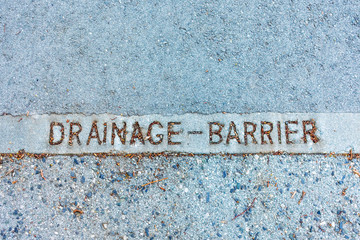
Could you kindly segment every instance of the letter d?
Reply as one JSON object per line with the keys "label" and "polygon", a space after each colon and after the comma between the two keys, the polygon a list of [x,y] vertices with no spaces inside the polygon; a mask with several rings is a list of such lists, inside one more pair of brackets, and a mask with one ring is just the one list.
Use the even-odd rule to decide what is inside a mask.
{"label": "letter d", "polygon": [[[65,133],[64,132],[64,125],[62,123],[56,122],[51,122],[50,125],[50,129],[49,144],[52,145],[58,145],[62,143],[63,142]],[[60,126],[61,128],[60,133],[61,131],[61,136],[60,140],[59,140],[55,142],[54,141],[54,126]]]}

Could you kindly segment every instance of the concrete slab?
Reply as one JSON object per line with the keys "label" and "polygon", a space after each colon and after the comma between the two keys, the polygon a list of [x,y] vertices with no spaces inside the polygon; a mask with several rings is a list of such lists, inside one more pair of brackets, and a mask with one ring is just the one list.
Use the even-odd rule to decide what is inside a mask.
{"label": "concrete slab", "polygon": [[[328,1],[152,1],[124,0],[14,1],[0,0],[0,149],[0,163],[0,236],[4,239],[357,239],[360,232],[359,205],[359,188],[358,135],[360,55],[360,4],[358,0]],[[252,148],[256,154],[238,155],[154,155],[134,154],[106,156],[99,154],[83,156],[34,155],[16,151],[36,145],[39,153],[49,149],[50,115],[67,125],[65,114],[79,114],[87,120],[83,128],[90,132],[93,116],[107,118],[111,115],[132,119],[140,115],[139,122],[147,124],[155,114],[167,122],[173,116],[188,116],[185,131],[210,131],[201,124],[211,116],[220,116],[225,125],[234,116],[269,116],[274,113],[273,122],[284,116],[317,121],[320,143],[326,141],[320,152],[334,151],[348,154],[259,155],[259,148]],[[210,138],[195,140],[190,152],[224,151],[208,147]],[[316,146],[308,135],[308,144],[301,144],[302,151],[313,152]],[[298,151],[285,145],[276,145],[274,149]],[[73,148],[58,148],[58,153],[72,153]],[[92,152],[93,148],[75,148],[81,152]],[[234,120],[237,126],[243,126],[240,121]],[[91,144],[97,141],[95,134]]]}
{"label": "concrete slab", "polygon": [[128,0],[60,1],[10,1],[2,0],[0,6],[0,42],[1,46],[0,67],[2,86],[0,90],[0,109],[4,112],[17,115],[29,112],[35,114],[62,113],[107,113],[133,115],[162,114],[182,114],[192,112],[207,114],[223,112],[236,113],[265,112],[360,112],[360,99],[353,97],[359,94],[359,23],[360,4],[357,0],[308,2],[260,1],[243,2],[225,1],[173,1],[167,2]]}
{"label": "concrete slab", "polygon": [[60,154],[118,153],[186,153],[201,154],[224,153],[229,154],[286,152],[299,154],[300,153],[347,153],[351,151],[355,153],[360,153],[360,141],[358,137],[360,133],[360,114],[350,113],[291,113],[284,114],[274,113],[228,114],[222,113],[218,114],[206,115],[192,113],[190,114],[166,116],[160,115],[130,116],[126,117],[112,114],[90,115],[73,114],[61,115],[5,116],[0,117],[0,153],[15,153],[22,151],[33,153]]}

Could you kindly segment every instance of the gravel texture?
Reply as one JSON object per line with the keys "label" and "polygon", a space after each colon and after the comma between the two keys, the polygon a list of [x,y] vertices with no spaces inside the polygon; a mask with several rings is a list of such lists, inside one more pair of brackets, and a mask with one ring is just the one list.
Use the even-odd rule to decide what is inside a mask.
{"label": "gravel texture", "polygon": [[348,167],[360,169],[358,161],[350,161],[344,157],[302,156],[264,156],[255,155],[244,157],[222,157],[218,156],[181,158],[177,157],[166,158],[162,157],[137,159],[82,157],[50,157],[37,160],[25,158],[21,160],[7,161],[1,166],[0,193],[0,236],[4,239],[18,238],[25,239],[181,239],[358,239],[360,226],[359,210],[359,175]]}

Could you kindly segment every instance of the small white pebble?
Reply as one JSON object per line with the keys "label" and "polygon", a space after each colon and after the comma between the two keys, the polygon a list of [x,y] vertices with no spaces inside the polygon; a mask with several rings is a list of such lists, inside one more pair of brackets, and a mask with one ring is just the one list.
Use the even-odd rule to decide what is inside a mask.
{"label": "small white pebble", "polygon": [[107,223],[103,223],[102,225],[104,229],[107,229],[108,225]]}

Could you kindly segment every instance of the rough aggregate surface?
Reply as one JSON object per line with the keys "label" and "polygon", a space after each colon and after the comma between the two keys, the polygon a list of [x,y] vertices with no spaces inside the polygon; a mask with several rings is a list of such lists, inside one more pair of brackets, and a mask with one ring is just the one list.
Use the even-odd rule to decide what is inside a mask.
{"label": "rough aggregate surface", "polygon": [[346,157],[327,157],[316,155],[288,156],[261,156],[256,155],[243,157],[163,157],[134,159],[114,157],[104,159],[93,157],[67,157],[61,156],[44,158],[39,160],[27,157],[21,160],[6,160],[0,167],[0,219],[0,236],[4,239],[18,238],[23,239],[98,239],[102,238],[115,239],[283,239],[358,239],[360,220],[358,208],[358,188],[360,177],[354,173],[356,168],[360,169],[358,159],[350,160]]}

